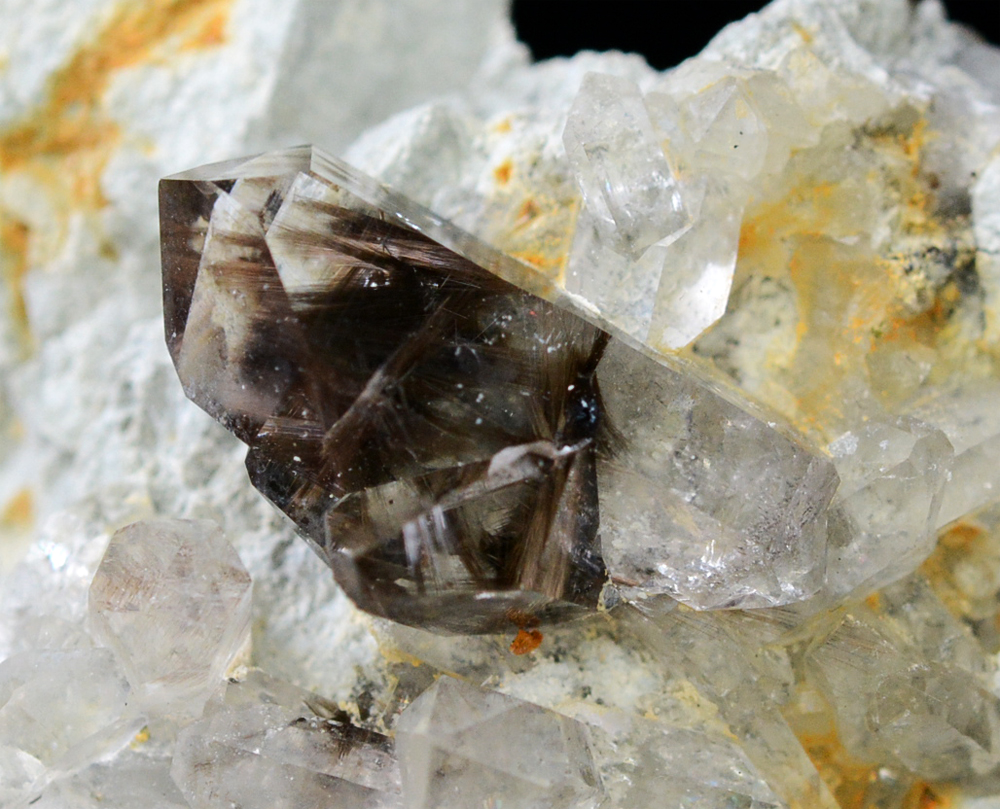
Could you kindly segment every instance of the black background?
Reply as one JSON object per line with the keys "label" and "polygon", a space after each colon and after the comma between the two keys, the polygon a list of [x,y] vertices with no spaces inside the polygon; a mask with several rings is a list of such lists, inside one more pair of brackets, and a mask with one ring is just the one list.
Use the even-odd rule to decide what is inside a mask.
{"label": "black background", "polygon": [[[601,50],[615,49],[643,54],[652,67],[662,70],[698,53],[723,26],[763,7],[765,2],[729,0],[705,0],[682,2],[678,0],[513,0],[513,19],[519,38],[529,46],[536,59],[571,55],[582,49]],[[944,0],[950,18],[969,25],[994,44],[1000,43],[1000,0]],[[671,19],[671,8],[679,12]]]}

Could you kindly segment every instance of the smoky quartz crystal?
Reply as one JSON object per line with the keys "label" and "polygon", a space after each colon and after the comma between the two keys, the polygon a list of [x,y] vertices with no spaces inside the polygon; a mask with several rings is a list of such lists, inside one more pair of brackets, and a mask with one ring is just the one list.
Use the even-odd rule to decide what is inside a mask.
{"label": "smoky quartz crystal", "polygon": [[822,584],[825,566],[826,510],[838,480],[831,462],[721,392],[608,333],[598,315],[581,310],[543,274],[500,253],[423,208],[309,146],[195,169],[160,181],[165,322],[169,350],[188,396],[249,445],[247,467],[254,486],[291,518],[359,608],[390,619],[444,633],[484,633],[572,618],[596,609],[607,585],[629,598],[663,592],[699,608],[770,605],[807,598]]}

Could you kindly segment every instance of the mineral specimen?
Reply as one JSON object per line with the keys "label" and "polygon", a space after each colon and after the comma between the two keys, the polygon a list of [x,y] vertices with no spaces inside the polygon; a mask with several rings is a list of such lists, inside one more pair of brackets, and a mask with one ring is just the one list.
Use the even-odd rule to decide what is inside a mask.
{"label": "mineral specimen", "polygon": [[73,648],[62,650],[25,651],[8,657],[0,665],[0,795],[4,805],[16,806],[37,797],[48,782],[66,777],[97,759],[112,755],[125,746],[142,725],[141,719],[127,712],[128,685],[112,652],[106,649]]}
{"label": "mineral specimen", "polygon": [[597,536],[600,524],[611,577],[629,596],[665,592],[696,607],[762,606],[804,599],[820,589],[826,560],[826,509],[838,482],[832,463],[697,379],[626,345],[573,312],[544,278],[316,150],[302,148],[189,171],[161,181],[164,301],[168,345],[187,394],[250,445],[247,464],[253,483],[294,520],[359,607],[396,620],[445,632],[486,632],[562,619],[596,607],[607,576]]}
{"label": "mineral specimen", "polygon": [[[400,807],[443,800],[531,805],[550,798],[615,809],[663,804],[821,809],[996,809],[1000,804],[1000,504],[997,338],[1000,334],[1000,52],[946,19],[938,0],[780,0],[720,33],[700,56],[660,73],[632,54],[592,53],[535,63],[502,20],[502,0],[337,0],[0,1],[0,183],[0,805],[20,809],[361,805]],[[120,526],[168,516],[223,524],[255,585],[229,606],[252,609],[252,654],[222,672],[217,645],[192,637],[200,685],[177,700],[147,699],[143,677],[125,664],[171,662],[177,614],[144,600],[127,614],[88,610],[88,587]],[[362,613],[281,515],[246,482],[245,445],[187,401],[165,348],[156,256],[154,181],[190,165],[313,140],[359,170],[303,148],[164,181],[171,349],[189,392],[250,444],[253,479],[292,514],[359,604],[416,627]],[[199,566],[176,565],[168,592],[206,593]],[[93,592],[128,592],[135,568],[105,566]],[[200,558],[216,571],[236,570],[232,550],[205,539]],[[101,618],[135,619],[147,644],[101,630]],[[445,544],[458,537],[484,542],[464,557]],[[355,280],[335,290],[331,271]],[[625,19],[635,4],[608,4]]]}

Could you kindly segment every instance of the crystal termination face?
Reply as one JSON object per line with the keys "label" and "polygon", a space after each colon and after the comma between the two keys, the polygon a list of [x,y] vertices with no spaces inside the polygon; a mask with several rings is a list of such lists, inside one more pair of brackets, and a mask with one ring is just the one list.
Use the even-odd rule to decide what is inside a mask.
{"label": "crystal termination face", "polygon": [[[248,444],[247,466],[253,484],[296,523],[358,607],[397,621],[445,633],[491,632],[570,618],[594,609],[609,578],[598,537],[603,509],[613,515],[615,553],[624,587],[666,592],[700,607],[767,605],[807,597],[821,584],[825,554],[825,512],[838,480],[831,464],[654,359],[634,350],[567,308],[540,276],[309,146],[196,169],[161,181],[160,198],[165,320],[168,346],[187,395]],[[713,459],[701,433],[689,428],[703,419],[733,426],[717,450],[737,460]],[[748,479],[767,495],[746,506],[733,487]],[[658,545],[651,559],[649,538],[625,517],[643,516]],[[620,377],[645,380],[638,403]],[[610,401],[600,390],[605,380],[617,388]]]}

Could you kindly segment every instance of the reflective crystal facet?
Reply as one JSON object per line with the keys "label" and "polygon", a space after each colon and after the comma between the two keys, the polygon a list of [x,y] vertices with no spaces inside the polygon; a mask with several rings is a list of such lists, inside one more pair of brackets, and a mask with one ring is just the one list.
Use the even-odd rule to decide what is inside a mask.
{"label": "reflective crystal facet", "polygon": [[646,109],[638,85],[624,78],[593,73],[587,75],[568,117],[564,138],[568,157],[580,180],[587,208],[592,213],[603,236],[622,254],[638,258],[651,244],[677,235],[689,225],[690,217],[681,194],[681,189],[667,160]]}
{"label": "reflective crystal facet", "polygon": [[842,740],[849,750],[862,760],[899,762],[903,767],[926,779],[941,780],[985,774],[1000,766],[1000,701],[969,671],[925,658],[914,648],[868,610],[860,606],[844,617],[843,622],[807,655],[807,662],[836,714]]}
{"label": "reflective crystal facet", "polygon": [[590,809],[597,806],[603,793],[584,724],[519,699],[470,686],[452,678],[442,677],[402,713],[395,729],[407,809],[463,809],[470,806],[508,806],[514,809]]}
{"label": "reflective crystal facet", "polygon": [[[699,607],[784,603],[811,595],[823,577],[826,508],[838,479],[831,463],[689,375],[635,350],[586,320],[533,269],[500,254],[416,205],[308,147],[194,170],[161,182],[163,264],[168,345],[187,394],[251,446],[246,462],[255,486],[295,521],[357,605],[376,614],[443,632],[483,632],[565,618],[595,607],[607,579],[598,530],[606,522],[605,543],[614,559],[610,578],[627,588],[666,592]],[[658,532],[652,553],[649,534],[622,526],[626,517]]]}
{"label": "reflective crystal facet", "polygon": [[863,595],[899,579],[916,568],[932,552],[943,490],[951,478],[953,450],[944,433],[916,419],[900,418],[887,420],[872,420],[855,431],[844,434],[829,446],[842,481],[831,521],[831,538],[825,592],[840,598],[853,591]]}
{"label": "reflective crystal facet", "polygon": [[165,714],[197,714],[212,691],[222,683],[223,674],[236,653],[249,641],[251,581],[237,554],[214,523],[206,521],[162,520],[133,523],[114,534],[89,591],[90,616],[95,635],[119,655],[138,702],[146,709]]}
{"label": "reflective crystal facet", "polygon": [[759,607],[797,601],[812,595],[823,582],[826,559],[826,507],[838,483],[828,461],[804,449],[772,427],[717,396],[684,375],[668,370],[656,376],[644,373],[636,354],[620,343],[612,343],[598,372],[608,415],[621,432],[624,445],[641,449],[609,460],[599,471],[604,556],[614,581],[630,596],[664,593],[697,608]]}

